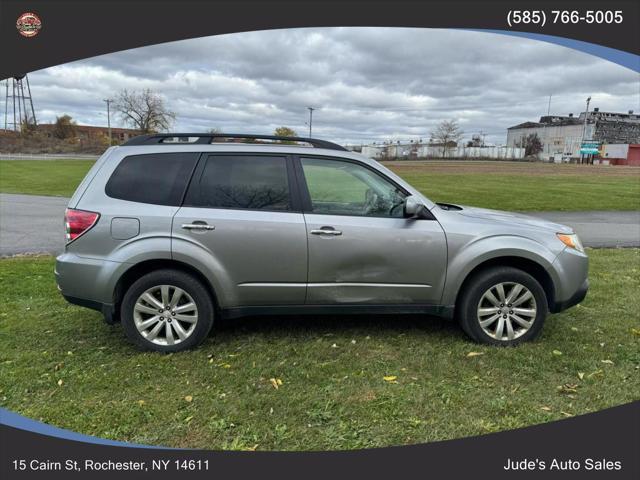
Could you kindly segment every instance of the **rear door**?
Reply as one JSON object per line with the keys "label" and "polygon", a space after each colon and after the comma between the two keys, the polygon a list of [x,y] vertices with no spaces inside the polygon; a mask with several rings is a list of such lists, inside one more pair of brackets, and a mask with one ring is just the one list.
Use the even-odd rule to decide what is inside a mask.
{"label": "rear door", "polygon": [[190,248],[194,245],[206,253],[205,261],[209,263],[223,289],[221,301],[224,307],[266,305],[295,305],[304,303],[306,287],[307,263],[307,245],[305,223],[296,198],[290,159],[285,155],[274,155],[221,153],[204,155],[192,179],[182,206],[174,218],[172,230],[174,241],[172,250],[175,259],[180,260],[183,254],[180,245]]}
{"label": "rear door", "polygon": [[447,256],[445,235],[437,220],[404,218],[403,202],[408,193],[378,172],[359,162],[344,159],[309,157],[299,159],[296,167],[301,185],[309,248],[309,264],[307,304],[418,304],[433,305],[439,303],[445,278]]}

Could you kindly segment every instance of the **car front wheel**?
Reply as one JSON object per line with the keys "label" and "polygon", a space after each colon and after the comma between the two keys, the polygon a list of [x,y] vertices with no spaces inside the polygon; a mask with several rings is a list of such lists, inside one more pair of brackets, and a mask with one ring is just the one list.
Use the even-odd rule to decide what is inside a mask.
{"label": "car front wheel", "polygon": [[541,331],[548,312],[547,301],[544,290],[536,279],[524,271],[510,267],[495,267],[479,272],[467,282],[457,307],[457,316],[463,330],[472,338],[481,343],[508,346],[512,346],[536,338]]}

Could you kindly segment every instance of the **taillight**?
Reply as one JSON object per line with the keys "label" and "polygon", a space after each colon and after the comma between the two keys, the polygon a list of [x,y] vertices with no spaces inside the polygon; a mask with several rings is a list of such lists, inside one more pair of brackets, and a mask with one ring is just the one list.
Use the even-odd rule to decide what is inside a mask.
{"label": "taillight", "polygon": [[99,213],[74,209],[67,208],[65,212],[65,219],[66,239],[68,243],[74,240],[83,234],[96,224],[100,216]]}

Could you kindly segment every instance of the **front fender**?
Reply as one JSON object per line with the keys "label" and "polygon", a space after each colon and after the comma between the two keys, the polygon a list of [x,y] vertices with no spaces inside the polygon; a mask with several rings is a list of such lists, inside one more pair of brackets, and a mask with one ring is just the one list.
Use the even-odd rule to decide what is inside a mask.
{"label": "front fender", "polygon": [[461,286],[470,273],[480,265],[487,261],[502,257],[516,257],[533,261],[545,269],[553,281],[554,285],[558,285],[558,274],[553,266],[557,254],[542,244],[528,238],[512,235],[498,235],[482,238],[464,245],[453,252],[449,250],[449,260],[446,279],[441,304],[446,305],[454,305]]}

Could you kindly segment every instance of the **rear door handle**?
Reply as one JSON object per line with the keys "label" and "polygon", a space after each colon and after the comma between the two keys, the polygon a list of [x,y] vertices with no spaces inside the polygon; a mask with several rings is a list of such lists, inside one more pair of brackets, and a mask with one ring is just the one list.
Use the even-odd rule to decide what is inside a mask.
{"label": "rear door handle", "polygon": [[315,229],[310,231],[311,234],[316,235],[321,235],[338,236],[342,235],[342,231],[337,230],[333,227],[332,227],[326,226],[328,227],[322,227],[319,229]]}
{"label": "rear door handle", "polygon": [[190,230],[197,230],[206,231],[215,230],[215,226],[206,224],[207,223],[193,223],[191,224],[182,224],[181,228],[183,229]]}

